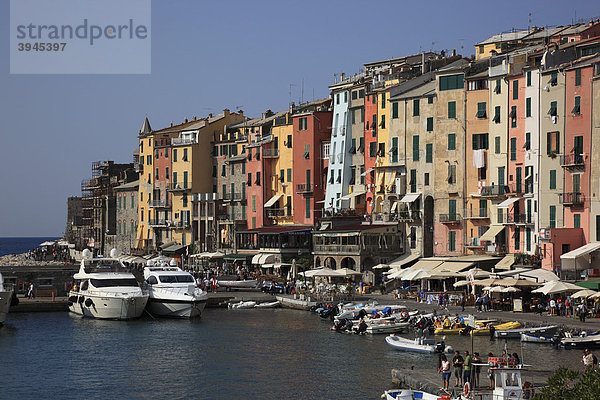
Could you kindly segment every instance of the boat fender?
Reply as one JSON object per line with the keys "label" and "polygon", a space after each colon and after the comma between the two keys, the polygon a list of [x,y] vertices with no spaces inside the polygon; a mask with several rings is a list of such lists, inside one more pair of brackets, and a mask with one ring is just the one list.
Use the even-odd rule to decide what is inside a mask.
{"label": "boat fender", "polygon": [[23,289],[24,283],[23,281],[19,281],[18,284],[19,289]]}
{"label": "boat fender", "polygon": [[523,399],[528,400],[528,399],[532,399],[535,393],[533,386],[531,382],[526,381],[523,385]]}
{"label": "boat fender", "polygon": [[471,390],[471,387],[470,382],[467,381],[464,386],[463,393],[463,397],[464,397],[468,398],[470,394]]}
{"label": "boat fender", "polygon": [[82,296],[78,298],[78,303],[81,304],[85,301],[85,297],[83,296]]}
{"label": "boat fender", "polygon": [[92,299],[89,298],[85,300],[85,305],[88,307],[92,306],[94,304],[92,300]]}
{"label": "boat fender", "polygon": [[407,319],[409,316],[408,312],[405,310],[400,312],[400,316],[404,319]]}

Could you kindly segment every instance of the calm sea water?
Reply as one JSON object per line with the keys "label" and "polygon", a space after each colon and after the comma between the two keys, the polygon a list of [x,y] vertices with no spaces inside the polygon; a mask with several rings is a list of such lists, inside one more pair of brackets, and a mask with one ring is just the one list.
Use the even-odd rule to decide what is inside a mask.
{"label": "calm sea water", "polygon": [[[0,332],[0,398],[72,398],[98,399],[115,398],[227,399],[377,399],[385,389],[392,388],[390,369],[414,366],[430,372],[435,370],[437,361],[435,356],[395,351],[384,344],[384,336],[360,336],[341,334],[329,331],[329,323],[321,320],[313,313],[291,310],[238,310],[207,309],[199,322],[145,319],[129,322],[88,320],[62,313],[11,314]],[[543,346],[526,346],[523,350],[526,361],[553,368],[559,364],[579,368],[580,353]],[[474,345],[481,353],[489,351],[499,354],[505,343],[477,337]],[[470,338],[450,337],[446,340],[460,350],[470,349]],[[511,351],[520,351],[518,342],[509,342]]]}
{"label": "calm sea water", "polygon": [[59,239],[55,237],[25,237],[21,238],[15,237],[0,237],[0,256],[11,254],[20,254],[24,253],[33,248],[37,248],[39,245],[45,241],[51,241]]}

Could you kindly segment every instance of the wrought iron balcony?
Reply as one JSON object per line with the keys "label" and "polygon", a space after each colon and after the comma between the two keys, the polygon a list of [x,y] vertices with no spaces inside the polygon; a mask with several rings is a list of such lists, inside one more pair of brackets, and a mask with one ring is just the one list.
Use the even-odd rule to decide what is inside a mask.
{"label": "wrought iron balcony", "polygon": [[398,221],[410,222],[411,221],[420,220],[421,218],[421,211],[419,210],[401,210],[397,213]]}
{"label": "wrought iron balcony", "polygon": [[170,205],[168,199],[153,199],[152,202],[151,207],[158,208],[162,208],[169,207]]}
{"label": "wrought iron balcony", "polygon": [[264,158],[275,158],[279,157],[279,149],[273,148],[263,148],[262,154]]}
{"label": "wrought iron balcony", "polygon": [[533,224],[533,216],[530,214],[515,214],[514,217],[514,222],[517,224]]}
{"label": "wrought iron balcony", "polygon": [[570,206],[582,205],[584,202],[584,196],[582,193],[578,192],[568,192],[560,194],[559,195],[560,199],[560,203],[564,205],[572,205]]}
{"label": "wrought iron balcony", "polygon": [[182,191],[189,190],[191,189],[191,185],[187,182],[170,182],[168,185],[168,190],[173,191]]}
{"label": "wrought iron balcony", "polygon": [[297,184],[297,186],[296,193],[299,194],[312,193],[313,191],[313,185],[309,183],[305,184]]}
{"label": "wrought iron balcony", "polygon": [[286,216],[286,209],[284,208],[267,208],[266,211],[267,215],[269,218],[282,217]]}
{"label": "wrought iron balcony", "polygon": [[238,201],[242,200],[242,194],[240,193],[224,193],[223,196],[223,200],[226,201]]}
{"label": "wrought iron balcony", "polygon": [[155,218],[154,219],[150,219],[148,223],[150,227],[156,228],[163,227],[167,227],[168,225],[166,220],[165,219],[161,219]]}
{"label": "wrought iron balcony", "polygon": [[488,212],[488,208],[475,208],[471,209],[466,209],[464,218],[467,219],[485,219],[489,218]]}
{"label": "wrought iron balcony", "polygon": [[505,196],[509,191],[507,186],[501,185],[494,185],[492,186],[483,186],[479,194],[480,197],[496,197]]}
{"label": "wrought iron balcony", "polygon": [[560,165],[563,167],[572,167],[583,166],[584,164],[584,156],[581,154],[566,154],[560,156]]}
{"label": "wrought iron balcony", "polygon": [[175,146],[180,145],[189,145],[198,143],[197,139],[195,137],[193,138],[174,138],[171,140],[171,144]]}
{"label": "wrought iron balcony", "polygon": [[450,224],[454,223],[458,223],[462,220],[460,215],[456,213],[454,214],[440,214],[439,217],[439,222],[442,223],[446,223]]}

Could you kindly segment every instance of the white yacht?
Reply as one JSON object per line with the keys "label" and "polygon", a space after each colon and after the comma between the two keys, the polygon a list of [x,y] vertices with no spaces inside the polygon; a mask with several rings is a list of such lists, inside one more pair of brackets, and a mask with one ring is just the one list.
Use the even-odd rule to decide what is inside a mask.
{"label": "white yacht", "polygon": [[1,272],[0,274],[0,326],[3,325],[11,304],[11,299],[13,295],[13,286],[9,284],[5,285]]}
{"label": "white yacht", "polygon": [[111,258],[92,258],[90,250],[85,249],[79,272],[74,275],[75,285],[69,293],[69,311],[87,317],[102,319],[126,320],[140,317],[144,310],[148,299],[148,294],[143,292],[137,280],[116,257],[116,250],[111,251]]}
{"label": "white yacht", "polygon": [[149,298],[147,308],[152,315],[163,317],[188,318],[192,318],[200,316],[206,304],[208,296],[206,292],[197,287],[196,283],[192,275],[178,267],[174,266],[162,265],[164,266],[148,266],[144,268],[145,287],[149,290]]}

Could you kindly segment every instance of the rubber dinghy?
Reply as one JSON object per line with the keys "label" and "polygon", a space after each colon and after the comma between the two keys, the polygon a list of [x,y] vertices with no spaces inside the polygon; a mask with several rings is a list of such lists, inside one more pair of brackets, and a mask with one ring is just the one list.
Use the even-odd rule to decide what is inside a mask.
{"label": "rubber dinghy", "polygon": [[446,346],[444,342],[436,343],[434,339],[423,339],[421,345],[418,341],[409,339],[394,335],[390,335],[385,338],[386,343],[390,346],[401,351],[409,351],[425,353],[453,353],[454,349],[450,346]]}
{"label": "rubber dinghy", "polygon": [[281,304],[279,301],[275,301],[273,302],[266,302],[260,303],[255,305],[255,308],[276,308],[281,306]]}
{"label": "rubber dinghy", "polygon": [[229,308],[232,309],[248,309],[255,308],[255,307],[257,303],[254,301],[242,301],[238,303],[229,303]]}

